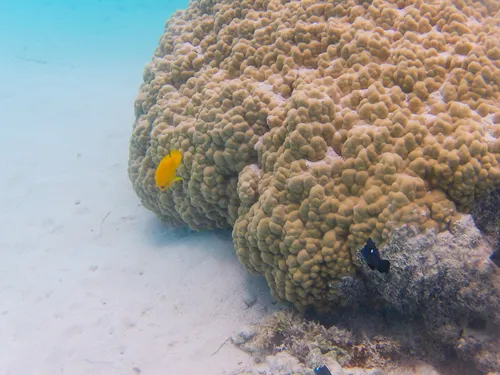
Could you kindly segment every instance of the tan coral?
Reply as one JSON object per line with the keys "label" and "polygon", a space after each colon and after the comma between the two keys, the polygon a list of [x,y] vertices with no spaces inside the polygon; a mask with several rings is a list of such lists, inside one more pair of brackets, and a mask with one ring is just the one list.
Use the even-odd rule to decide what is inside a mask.
{"label": "tan coral", "polygon": [[[169,20],[153,59],[144,71],[144,82],[135,103],[135,120],[130,149],[129,176],[144,205],[171,225],[187,224],[194,229],[232,228],[237,256],[248,270],[265,276],[274,295],[303,309],[312,304],[321,310],[344,302],[337,286],[342,277],[355,275],[357,250],[371,237],[381,247],[394,227],[405,224],[444,231],[453,224],[459,210],[467,212],[474,198],[500,187],[500,4],[495,1],[461,1],[459,6],[449,1],[405,1],[387,0],[330,2],[262,0],[193,0],[186,11],[178,12]],[[162,193],[154,185],[154,170],[163,156],[172,148],[181,149],[184,157],[178,171],[183,181]]]}

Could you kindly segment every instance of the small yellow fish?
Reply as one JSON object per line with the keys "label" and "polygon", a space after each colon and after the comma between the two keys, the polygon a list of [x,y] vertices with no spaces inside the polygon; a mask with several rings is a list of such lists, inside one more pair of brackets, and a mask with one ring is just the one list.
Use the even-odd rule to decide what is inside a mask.
{"label": "small yellow fish", "polygon": [[176,176],[176,171],[180,163],[182,158],[182,154],[177,150],[171,150],[161,161],[158,166],[155,175],[155,181],[157,186],[161,191],[165,191],[174,181],[178,181],[182,180],[180,177]]}

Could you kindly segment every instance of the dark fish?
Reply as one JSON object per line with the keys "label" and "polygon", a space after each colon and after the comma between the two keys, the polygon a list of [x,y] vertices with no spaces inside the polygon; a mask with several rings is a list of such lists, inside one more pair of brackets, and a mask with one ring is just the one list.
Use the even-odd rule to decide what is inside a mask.
{"label": "dark fish", "polygon": [[332,375],[328,368],[324,365],[322,366],[321,366],[314,368],[314,371],[316,375]]}
{"label": "dark fish", "polygon": [[390,267],[390,263],[388,260],[384,260],[380,258],[379,252],[374,242],[368,237],[367,244],[362,248],[361,252],[367,264],[372,270],[376,269],[382,273],[388,273]]}
{"label": "dark fish", "polygon": [[500,267],[500,256],[498,252],[496,251],[497,252],[493,252],[490,256],[490,260],[498,267]]}

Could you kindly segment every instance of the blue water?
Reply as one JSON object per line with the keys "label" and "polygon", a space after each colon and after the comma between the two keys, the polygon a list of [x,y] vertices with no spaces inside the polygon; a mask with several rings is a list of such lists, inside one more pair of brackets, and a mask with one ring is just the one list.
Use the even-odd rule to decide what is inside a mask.
{"label": "blue water", "polygon": [[88,0],[84,1],[70,0],[28,0],[24,1],[4,0],[0,2],[0,29],[1,63],[20,61],[26,59],[42,61],[53,65],[83,67],[98,69],[103,66],[113,64],[125,65],[133,76],[142,70],[142,65],[148,61],[162,32],[166,20],[175,10],[187,7],[187,0]]}

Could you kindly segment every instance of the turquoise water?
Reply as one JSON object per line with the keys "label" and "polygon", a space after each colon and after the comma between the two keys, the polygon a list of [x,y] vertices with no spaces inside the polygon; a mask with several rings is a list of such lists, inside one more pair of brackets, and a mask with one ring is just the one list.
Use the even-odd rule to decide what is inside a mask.
{"label": "turquoise water", "polygon": [[2,48],[1,59],[2,63],[11,63],[22,60],[64,66],[84,67],[96,69],[113,64],[120,64],[132,69],[131,75],[141,71],[141,66],[148,61],[162,32],[166,19],[177,9],[184,8],[187,4],[186,0],[167,1],[151,0],[117,0],[61,1],[57,0],[23,1],[8,0],[0,2],[0,44]]}
{"label": "turquoise water", "polygon": [[[165,21],[176,10],[187,6],[187,0],[177,1],[131,1],[93,0],[83,1],[0,1],[0,109],[3,114],[3,127],[9,128],[11,132],[9,141],[4,137],[0,144],[8,148],[16,138],[25,136],[13,129],[26,128],[39,132],[45,127],[63,127],[63,131],[77,128],[83,133],[88,126],[81,125],[77,122],[87,116],[87,121],[108,118],[117,123],[123,121],[122,126],[133,122],[133,102],[142,81],[142,74],[145,64],[150,61],[164,28]],[[24,112],[22,118],[11,110],[21,104],[30,110]],[[64,134],[60,139],[52,137],[46,141],[61,144]],[[74,117],[73,121],[68,121],[69,116]]]}

